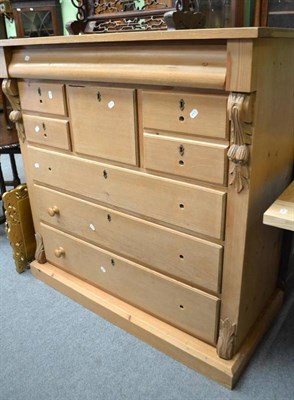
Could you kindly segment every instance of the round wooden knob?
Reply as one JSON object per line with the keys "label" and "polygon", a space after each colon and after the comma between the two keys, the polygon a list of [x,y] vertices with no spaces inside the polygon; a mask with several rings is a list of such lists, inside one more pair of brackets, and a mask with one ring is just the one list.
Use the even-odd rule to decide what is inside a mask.
{"label": "round wooden knob", "polygon": [[59,258],[65,255],[65,250],[61,247],[59,247],[55,249],[54,253],[57,258]]}
{"label": "round wooden knob", "polygon": [[9,117],[10,120],[15,123],[16,122],[17,122],[21,121],[22,117],[22,116],[21,112],[17,110],[14,110],[10,112]]}
{"label": "round wooden knob", "polygon": [[60,213],[58,212],[60,212],[58,207],[57,206],[53,206],[53,207],[48,208],[48,214],[52,217],[58,214]]}

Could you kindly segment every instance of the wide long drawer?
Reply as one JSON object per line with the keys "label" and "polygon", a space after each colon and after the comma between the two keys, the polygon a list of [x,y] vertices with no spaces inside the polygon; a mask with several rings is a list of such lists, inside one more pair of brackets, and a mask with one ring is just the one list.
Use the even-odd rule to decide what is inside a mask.
{"label": "wide long drawer", "polygon": [[194,286],[198,286],[219,293],[222,261],[222,246],[181,233],[174,230],[103,207],[41,186],[35,185],[35,193],[38,200],[38,214],[41,220],[70,233],[83,238],[123,256],[188,283]]}
{"label": "wide long drawer", "polygon": [[165,223],[171,224],[220,239],[223,237],[224,213],[226,195],[224,191],[211,189],[150,175],[140,172],[125,169],[50,151],[38,149],[28,146],[32,179],[65,190],[95,199],[101,202],[149,217]]}
{"label": "wide long drawer", "polygon": [[220,302],[218,298],[210,295],[166,277],[104,250],[49,227],[42,225],[42,233],[46,251],[46,256],[48,261],[76,275],[118,297],[148,312],[193,335],[210,343],[214,344],[216,340],[218,315]]}

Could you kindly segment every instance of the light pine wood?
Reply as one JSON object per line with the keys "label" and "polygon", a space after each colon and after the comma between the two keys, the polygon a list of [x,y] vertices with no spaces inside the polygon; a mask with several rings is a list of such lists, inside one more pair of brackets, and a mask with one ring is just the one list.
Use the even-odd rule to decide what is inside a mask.
{"label": "light pine wood", "polygon": [[[126,169],[66,155],[30,147],[30,173],[34,180],[64,190],[79,194],[99,201],[110,206],[114,206],[127,210],[167,223],[172,224],[219,239],[223,237],[224,211],[226,196],[224,191],[211,189],[196,185],[176,181]],[[95,176],[95,184],[92,183]]]}
{"label": "light pine wood", "polygon": [[151,129],[158,131],[174,132],[194,135],[221,138],[227,138],[227,117],[226,113],[227,101],[227,96],[218,95],[196,94],[190,94],[183,92],[177,92],[163,91],[159,92],[151,91],[143,91],[142,98],[143,125],[146,130]]}
{"label": "light pine wood", "polygon": [[111,253],[42,224],[41,230],[46,250],[46,257],[48,261],[85,280],[130,303],[187,332],[212,344],[216,342],[219,300],[215,297],[171,279]]}
{"label": "light pine wood", "polygon": [[66,112],[65,98],[64,85],[62,84],[38,82],[34,82],[20,81],[18,84],[19,93],[21,104],[22,110],[26,110],[58,115],[65,116]]}
{"label": "light pine wood", "polygon": [[264,311],[269,300],[276,288],[279,268],[281,245],[281,233],[277,230],[262,224],[263,214],[289,183],[291,178],[293,157],[293,117],[294,101],[290,88],[294,87],[294,77],[292,73],[294,62],[293,42],[276,39],[272,42],[265,39],[260,39],[254,42],[253,56],[254,78],[257,84],[256,89],[252,138],[252,145],[250,151],[249,187],[238,194],[231,185],[228,191],[228,202],[226,224],[226,242],[224,256],[222,295],[221,320],[228,318],[232,324],[236,322],[235,351],[239,348],[252,326]]}
{"label": "light pine wood", "polygon": [[47,146],[54,147],[66,150],[70,150],[71,148],[69,133],[69,123],[67,120],[63,120],[54,118],[50,118],[42,116],[37,116],[23,113],[23,121],[28,142],[36,143]]}
{"label": "light pine wood", "polygon": [[225,182],[227,174],[227,157],[226,152],[228,145],[210,143],[183,139],[147,133],[145,131],[144,138],[144,167],[151,170],[154,170],[176,175],[223,185]]}
{"label": "light pine wood", "polygon": [[293,181],[282,194],[275,201],[264,214],[263,219],[264,224],[288,230],[294,231],[294,181]]}
{"label": "light pine wood", "polygon": [[253,69],[252,69],[254,41],[250,40],[241,40],[239,41],[235,40],[233,41],[228,41],[227,48],[228,53],[227,60],[227,69],[226,90],[236,92],[253,92],[256,88],[254,80],[252,74]]}
{"label": "light pine wood", "polygon": [[145,32],[117,33],[98,34],[69,36],[60,36],[20,39],[0,40],[0,46],[23,46],[27,45],[34,46],[38,45],[69,44],[81,44],[101,42],[102,43],[110,43],[117,42],[119,43],[145,41],[171,41],[182,40],[186,41],[201,40],[228,39],[246,39],[250,38],[254,39],[259,37],[278,38],[294,38],[293,30],[282,28],[252,27],[244,28],[221,28],[189,30]]}
{"label": "light pine wood", "polygon": [[277,290],[265,312],[259,320],[239,351],[232,360],[224,360],[218,357],[214,347],[144,312],[89,284],[49,263],[42,265],[34,261],[31,265],[31,269],[34,276],[59,291],[116,325],[136,336],[193,369],[215,380],[230,389],[234,387],[254,350],[279,310],[282,303],[282,292]]}
{"label": "light pine wood", "polygon": [[[14,51],[9,68],[10,73],[15,77],[33,79],[46,79],[105,82],[112,83],[151,85],[174,85],[186,87],[195,87],[217,89],[224,89],[226,74],[226,47],[222,42],[218,45],[197,46],[188,44],[180,46],[173,44],[167,47],[159,43],[147,47],[139,44],[126,44],[123,50],[117,46],[108,47],[95,45],[91,48],[86,47],[80,48],[78,53],[72,47],[62,48],[54,48],[49,54],[47,50],[36,48],[27,48]],[[83,68],[86,63],[87,68]]]}
{"label": "light pine wood", "polygon": [[35,188],[39,206],[39,216],[42,221],[80,237],[104,248],[156,270],[183,281],[191,285],[201,287],[214,292],[219,292],[220,286],[222,259],[222,246],[181,233],[175,230],[170,229],[97,205],[43,187],[37,186]]}
{"label": "light pine wood", "polygon": [[[23,137],[22,149],[36,231],[45,235],[45,248],[53,262],[89,280],[97,282],[91,285],[47,263],[33,273],[133,333],[191,366],[230,386],[234,384],[257,343],[271,322],[281,302],[281,295],[276,294],[281,238],[279,230],[262,224],[263,213],[289,184],[293,159],[293,76],[294,55],[292,30],[243,28],[244,29],[142,33],[43,39],[6,42],[4,71],[26,85],[87,86],[133,91],[136,134],[136,166],[109,158],[102,163],[98,145],[91,155],[95,133],[89,137],[85,154],[58,148],[44,149],[40,142],[34,147]],[[191,143],[190,151],[197,148],[198,171],[187,177],[172,169],[172,152],[168,158],[170,144],[183,140]],[[217,173],[227,171],[224,181],[214,181],[210,170],[200,163],[199,142],[207,149],[221,149],[223,157],[228,144],[229,170],[217,162]],[[63,89],[58,111],[35,107],[35,93],[28,100],[25,114],[42,117],[66,120],[68,102]],[[116,266],[115,258],[128,270],[148,276],[146,286],[141,274],[137,281],[147,290],[129,292],[126,288],[136,284],[129,272],[118,280],[106,280],[108,260],[112,268]],[[116,298],[114,303],[106,300],[108,290],[117,293],[122,283],[125,302],[139,305],[133,308],[138,316],[147,315],[138,308],[148,309],[148,319],[134,325],[134,314],[115,312],[131,306]],[[183,128],[187,119],[198,120],[204,113],[194,106],[188,114],[182,115],[190,105],[190,97],[201,99],[208,112],[199,127]],[[188,301],[190,314],[187,319],[179,312],[174,316],[172,310],[179,289]],[[89,294],[85,287],[97,290],[101,295],[97,304]],[[152,112],[146,113],[145,94],[156,94],[149,102]],[[199,321],[193,306],[196,292],[201,312]],[[103,293],[96,287],[99,274],[105,277]],[[237,96],[244,97],[244,106],[231,108]],[[158,296],[151,295],[151,277],[155,278]],[[217,344],[219,357],[234,358],[226,361],[217,357],[215,346],[208,346],[204,341]],[[186,95],[177,100],[176,106],[169,102],[173,95]],[[104,261],[98,273],[92,267],[98,260]],[[74,136],[83,142],[84,126]],[[69,117],[69,125],[80,112],[77,108]],[[90,101],[81,114],[91,113],[92,105]],[[178,263],[187,260],[187,268],[182,272]],[[231,185],[232,180],[239,182],[243,175],[242,185]],[[191,332],[204,340],[196,339],[184,332]],[[189,154],[181,146],[181,158]],[[165,335],[159,326],[168,326]],[[155,108],[157,93],[161,98]],[[210,99],[217,99],[213,107]],[[60,103],[64,108],[60,115]],[[149,168],[157,163],[157,169]]]}
{"label": "light pine wood", "polygon": [[0,78],[8,78],[8,72],[7,67],[10,61],[11,53],[9,49],[4,48],[0,46]]}
{"label": "light pine wood", "polygon": [[136,122],[134,96],[134,90],[130,89],[108,88],[96,86],[81,86],[67,85],[67,91],[69,108],[71,120],[71,130],[73,141],[73,150],[79,153],[122,162],[133,165],[137,164]]}

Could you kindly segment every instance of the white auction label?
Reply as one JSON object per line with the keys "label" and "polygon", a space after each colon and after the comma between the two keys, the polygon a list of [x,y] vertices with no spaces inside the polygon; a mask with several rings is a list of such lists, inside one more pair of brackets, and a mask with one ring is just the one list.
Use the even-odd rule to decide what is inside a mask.
{"label": "white auction label", "polygon": [[288,209],[284,208],[281,208],[279,212],[281,212],[279,213],[284,215],[288,213]]}
{"label": "white auction label", "polygon": [[24,59],[25,61],[29,61],[30,60],[30,56],[28,55],[26,55]]}
{"label": "white auction label", "polygon": [[48,95],[49,99],[52,99],[53,98],[53,94],[52,91],[48,91]]}
{"label": "white auction label", "polygon": [[112,109],[115,105],[114,101],[110,100],[112,101],[109,101],[108,106],[109,109]]}
{"label": "white auction label", "polygon": [[34,166],[36,168],[40,168],[40,167],[39,163],[35,163]]}
{"label": "white auction label", "polygon": [[37,134],[40,130],[40,127],[39,126],[35,126],[35,131]]}
{"label": "white auction label", "polygon": [[194,119],[199,113],[197,109],[193,109],[190,113],[190,118]]}
{"label": "white auction label", "polygon": [[104,274],[106,271],[105,267],[101,266],[100,269]]}
{"label": "white auction label", "polygon": [[92,231],[95,231],[96,229],[94,225],[92,224],[89,225],[89,226]]}

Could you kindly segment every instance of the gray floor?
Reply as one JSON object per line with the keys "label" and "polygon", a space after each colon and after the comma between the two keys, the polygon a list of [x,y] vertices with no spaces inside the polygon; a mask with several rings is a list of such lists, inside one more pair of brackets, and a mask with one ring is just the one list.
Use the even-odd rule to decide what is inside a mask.
{"label": "gray floor", "polygon": [[[294,299],[293,290],[288,293],[282,312],[258,349],[234,391],[230,391],[191,370],[107,322],[34,278],[29,271],[19,275],[15,271],[11,250],[5,235],[3,224],[0,228],[0,381],[0,400],[175,400],[190,400],[194,399],[217,400],[231,399],[294,400]],[[5,175],[10,172],[3,156]]]}

